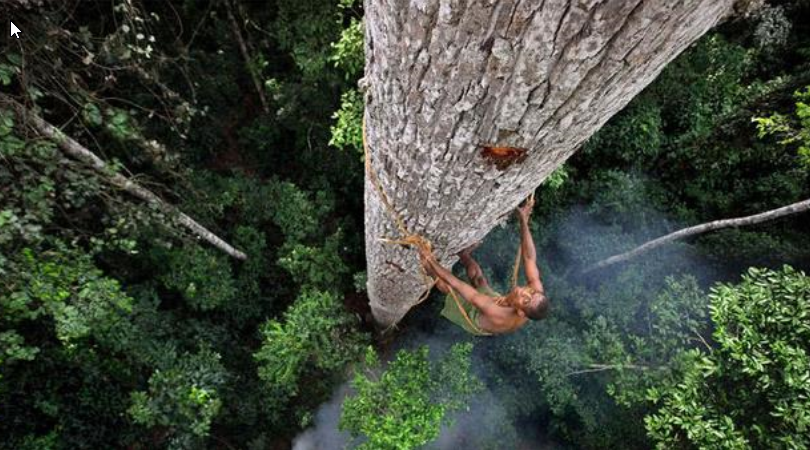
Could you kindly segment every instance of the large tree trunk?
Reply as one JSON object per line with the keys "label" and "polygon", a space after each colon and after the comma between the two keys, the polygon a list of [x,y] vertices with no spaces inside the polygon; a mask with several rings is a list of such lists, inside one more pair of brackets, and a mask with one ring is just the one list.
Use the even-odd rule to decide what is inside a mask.
{"label": "large tree trunk", "polygon": [[[366,132],[374,172],[410,231],[424,236],[432,242],[438,258],[445,264],[455,263],[454,253],[485,235],[574,151],[659,74],[663,67],[719,21],[750,6],[752,1],[722,0],[512,0],[494,1],[450,0],[366,0]],[[380,237],[397,236],[396,228],[367,175],[365,191],[366,245],[369,293],[373,315],[381,326],[395,325],[416,302],[425,288],[415,252],[379,242]],[[481,155],[482,143],[529,149],[526,155],[507,167],[497,167]]]}

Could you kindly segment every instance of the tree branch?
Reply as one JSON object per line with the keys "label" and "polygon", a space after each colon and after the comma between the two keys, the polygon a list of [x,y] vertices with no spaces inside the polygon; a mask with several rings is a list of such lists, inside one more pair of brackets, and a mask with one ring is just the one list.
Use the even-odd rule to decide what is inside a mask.
{"label": "tree branch", "polygon": [[180,224],[202,239],[236,259],[244,260],[248,257],[242,252],[236,249],[174,206],[167,203],[154,193],[119,173],[115,173],[103,160],[76,141],[69,137],[18,102],[4,94],[0,94],[0,102],[14,110],[23,122],[27,123],[42,135],[54,141],[65,154],[85,164],[104,177],[113,185],[142,200],[168,214],[175,216]]}
{"label": "tree branch", "polygon": [[226,9],[233,33],[239,45],[240,51],[245,61],[246,68],[251,76],[253,83],[261,101],[262,107],[265,113],[270,113],[269,105],[265,95],[264,90],[255,69],[252,67],[250,54],[246,43],[241,34],[240,28],[232,9],[230,0],[225,0]]}
{"label": "tree branch", "polygon": [[612,256],[586,268],[583,274],[634,258],[655,248],[676,240],[724,228],[746,226],[753,225],[773,220],[790,215],[810,211],[810,198],[780,208],[749,216],[714,221],[686,228],[677,231],[647,242],[627,252]]}
{"label": "tree branch", "polygon": [[647,370],[650,368],[644,365],[624,364],[616,364],[612,365],[600,364],[590,364],[587,369],[583,369],[570,372],[565,375],[570,376],[582,374],[599,372],[611,370],[622,370],[626,369],[635,370]]}
{"label": "tree branch", "polygon": [[712,348],[701,334],[696,330],[692,328],[691,330],[699,339],[702,344],[706,347],[709,352],[712,352],[713,350]]}

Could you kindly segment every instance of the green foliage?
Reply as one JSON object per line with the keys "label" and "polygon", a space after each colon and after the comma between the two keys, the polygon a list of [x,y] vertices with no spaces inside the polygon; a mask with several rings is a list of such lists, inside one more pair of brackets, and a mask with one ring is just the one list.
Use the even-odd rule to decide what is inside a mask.
{"label": "green foliage", "polygon": [[22,60],[19,54],[15,52],[9,52],[4,55],[7,62],[0,62],[0,85],[5,86],[10,86],[14,79],[19,73]]}
{"label": "green foliage", "polygon": [[[243,264],[235,280],[235,287],[239,298],[246,299],[261,299],[271,297],[265,293],[262,281],[266,274],[266,268],[269,264],[265,254],[268,245],[264,234],[254,227],[237,227],[233,243],[248,255],[248,259]],[[261,313],[261,309],[255,302],[243,302],[234,309],[244,319],[258,317]]]}
{"label": "green foliage", "polygon": [[806,247],[796,242],[796,236],[784,235],[767,230],[760,231],[755,229],[727,229],[708,234],[700,238],[699,247],[705,250],[707,256],[716,264],[723,264],[737,268],[737,273],[747,270],[748,265],[738,265],[734,263],[741,260],[747,264],[757,264],[763,266],[778,266],[781,262],[801,260]]}
{"label": "green foliage", "polygon": [[272,187],[270,193],[277,203],[272,215],[272,220],[290,242],[299,242],[315,233],[326,210],[331,206],[325,197],[321,196],[313,200],[310,195],[298,188],[292,183],[282,182]]}
{"label": "green foliage", "polygon": [[356,292],[366,292],[367,281],[368,281],[366,272],[356,272],[353,277],[353,285]]}
{"label": "green foliage", "polygon": [[20,450],[55,450],[59,448],[59,435],[54,431],[52,431],[47,434],[42,436],[29,435],[20,443]]}
{"label": "green foliage", "polygon": [[340,39],[336,42],[331,44],[333,50],[333,54],[330,59],[334,62],[335,66],[345,71],[347,77],[355,77],[361,75],[365,64],[364,51],[363,47],[364,43],[364,29],[362,20],[353,17],[350,20],[350,24],[341,31]]}
{"label": "green foliage", "polygon": [[781,271],[751,268],[738,285],[723,284],[713,289],[710,296],[712,320],[716,327],[713,337],[719,347],[708,353],[693,351],[689,353],[682,378],[674,380],[653,396],[661,405],[660,411],[646,418],[647,429],[659,448],[678,446],[715,449],[726,448],[804,448],[810,445],[807,431],[810,426],[810,311],[810,277],[787,266]]}
{"label": "green foliage", "polygon": [[646,324],[635,324],[627,331],[618,335],[616,340],[606,340],[601,332],[589,333],[592,337],[591,346],[592,352],[620,367],[624,364],[633,364],[627,356],[632,354],[633,360],[641,362],[636,373],[619,369],[607,387],[607,391],[619,404],[627,407],[645,400],[646,388],[655,386],[670,376],[671,371],[679,366],[683,349],[689,348],[695,345],[707,345],[703,334],[706,327],[707,311],[705,307],[705,297],[694,278],[686,277],[680,280],[667,278],[665,288],[646,305],[642,307],[639,316],[645,317]]}
{"label": "green foliage", "polygon": [[105,130],[115,139],[121,141],[125,141],[142,138],[138,130],[138,127],[130,113],[124,110],[116,108],[109,108],[102,110],[97,104],[91,103],[86,103],[82,109],[82,117],[85,122],[92,127],[99,127],[103,125]]}
{"label": "green foliage", "polygon": [[671,131],[682,133],[678,138],[685,137],[689,138],[711,132],[718,119],[730,114],[748,97],[756,94],[760,87],[758,83],[749,84],[744,81],[753,64],[752,51],[718,33],[711,33],[696,43],[686,58],[679,58],[666,68],[661,77],[651,88],[651,93],[665,109],[666,113],[662,115],[663,125]]}
{"label": "green foliage", "polygon": [[[43,38],[23,41],[24,57],[10,50],[0,57],[0,87],[127,176],[142,184],[250,256],[247,261],[234,261],[190,236],[170,217],[117,189],[29,129],[18,124],[13,111],[0,110],[0,405],[14,412],[0,422],[3,448],[202,448],[217,444],[241,448],[271,446],[297,432],[302,417],[324,400],[368,341],[358,330],[358,321],[342,309],[342,295],[352,284],[347,274],[361,272],[360,222],[351,214],[363,200],[345,194],[359,190],[361,175],[354,156],[337,154],[328,146],[330,119],[350,78],[352,46],[362,45],[360,24],[352,25],[341,45],[331,48],[345,27],[335,19],[351,14],[333,3],[272,2],[265,5],[231,2],[252,56],[248,69],[266,78],[272,114],[258,114],[254,89],[222,4],[115,3],[102,8],[81,1],[70,11],[44,4],[34,11],[53,20],[32,21],[30,35]],[[258,331],[270,320],[282,325],[287,342],[303,340],[295,389],[299,401],[274,396],[257,371]],[[290,323],[278,315],[293,303]],[[310,339],[310,330],[321,330],[326,338]],[[196,23],[185,33],[174,25]]]}
{"label": "green foliage", "polygon": [[94,267],[88,257],[63,250],[37,256],[31,249],[24,249],[18,261],[19,266],[15,268],[21,276],[0,297],[0,307],[4,312],[4,319],[12,323],[36,319],[44,315],[53,318],[56,337],[66,346],[74,345],[75,341],[96,333],[101,337],[114,326],[121,316],[131,311],[132,300],[122,292],[116,281],[106,277]]}
{"label": "green foliage", "polygon": [[105,112],[106,119],[105,122],[106,130],[116,139],[124,141],[130,139],[136,138],[138,134],[130,116],[127,112],[119,109],[111,109],[106,111]]}
{"label": "green foliage", "polygon": [[738,44],[731,42],[718,33],[713,33],[697,42],[683,57],[677,59],[665,69],[657,80],[587,142],[583,151],[601,162],[615,161],[624,166],[647,169],[653,168],[662,157],[669,158],[685,153],[692,157],[690,149],[684,148],[684,143],[712,132],[719,120],[735,111],[747,98],[756,94],[760,88],[757,83],[747,84],[742,81],[752,65],[751,52]]}
{"label": "green foliage", "polygon": [[271,404],[278,402],[283,404],[291,397],[299,394],[302,387],[301,379],[317,377],[335,377],[345,365],[358,359],[367,338],[355,329],[357,319],[345,311],[335,294],[313,290],[306,290],[298,297],[293,305],[285,312],[283,321],[269,320],[262,326],[263,339],[261,348],[253,355],[259,366],[258,373],[263,382]]}
{"label": "green foliage", "polygon": [[23,140],[18,134],[13,111],[0,110],[0,157],[4,162],[0,167],[0,195],[5,199],[0,209],[0,243],[9,245],[9,250],[14,249],[19,250],[20,245],[39,243],[44,239],[43,226],[51,222],[57,209],[62,208],[69,210],[80,207],[97,193],[98,186],[94,179],[81,178],[59,171],[59,155],[53,143],[42,140]]}
{"label": "green foliage", "polygon": [[544,185],[553,190],[557,190],[561,188],[569,177],[569,173],[565,165],[562,165],[549,175],[544,182]]}
{"label": "green foliage", "polygon": [[133,392],[131,396],[132,404],[128,410],[129,414],[136,423],[149,427],[159,426],[166,428],[171,448],[198,448],[201,439],[209,434],[212,421],[220,411],[222,405],[218,391],[222,388],[225,381],[225,369],[220,362],[220,355],[210,350],[203,350],[194,354],[185,354],[177,358],[176,362],[168,368],[155,370],[150,377],[148,390]]}
{"label": "green foliage", "polygon": [[654,227],[660,220],[660,213],[654,210],[653,205],[661,205],[665,203],[666,195],[657,184],[636,173],[631,173],[615,170],[605,170],[594,175],[581,189],[591,191],[592,202],[588,207],[588,212],[604,223],[617,226],[627,230],[636,230]]}
{"label": "green foliage", "polygon": [[332,135],[329,144],[343,150],[348,149],[363,153],[363,134],[362,127],[364,106],[362,96],[356,89],[349,89],[341,95],[341,106],[339,110],[334,113],[333,118],[337,120],[331,128]]}
{"label": "green foliage", "polygon": [[299,244],[285,245],[281,250],[282,255],[279,260],[279,265],[288,271],[297,283],[313,287],[322,290],[333,290],[341,286],[341,281],[348,275],[348,268],[340,256],[341,234],[339,230],[337,233],[327,238],[323,246],[316,247]]}
{"label": "green foliage", "polygon": [[381,373],[380,363],[373,349],[367,349],[364,368],[356,373],[352,386],[356,392],[344,401],[340,422],[340,427],[356,437],[361,436],[365,439],[357,448],[362,449],[411,449],[425,444],[438,436],[441,424],[445,422],[449,412],[463,408],[473,394],[480,390],[479,382],[470,372],[472,344],[455,344],[439,362],[430,363],[428,347],[422,347],[414,351],[401,350]]}
{"label": "green foliage", "polygon": [[160,257],[165,259],[166,269],[159,277],[168,288],[177,290],[192,307],[203,311],[210,310],[226,304],[235,300],[238,292],[234,282],[228,257],[220,252],[194,245],[184,247],[167,252],[161,252]]}
{"label": "green foliage", "polygon": [[601,151],[612,150],[626,163],[630,163],[647,159],[657,156],[661,150],[665,137],[663,126],[663,120],[661,116],[661,106],[652,101],[636,101],[609,127],[602,132],[595,135],[588,143],[585,151],[595,151],[598,147]]}
{"label": "green foliage", "polygon": [[3,86],[7,86],[11,84],[13,78],[16,74],[16,68],[10,65],[4,63],[0,63],[0,82]]}
{"label": "green foliage", "polygon": [[317,78],[319,74],[329,63],[331,48],[329,44],[338,40],[343,27],[335,18],[338,14],[338,4],[333,2],[324,2],[315,7],[309,4],[293,0],[281,0],[277,2],[278,16],[271,26],[281,49],[288,52],[305,78]]}
{"label": "green foliage", "polygon": [[[638,415],[646,409],[646,391],[669,379],[680,364],[682,350],[693,347],[703,330],[706,314],[703,296],[694,279],[687,277],[680,279],[669,278],[663,285],[644,286],[645,275],[632,268],[594,291],[549,280],[547,291],[553,293],[554,316],[544,321],[541,326],[526,330],[497,345],[493,355],[496,370],[508,379],[519,377],[531,384],[531,392],[537,392],[534,401],[550,415],[552,427],[561,435],[583,447],[644,446],[645,438],[638,428],[622,421],[622,417]],[[525,398],[518,397],[514,402],[528,402]]]}
{"label": "green foliage", "polygon": [[[32,361],[36,356],[40,349],[32,346],[25,346],[24,339],[16,330],[7,330],[0,332],[0,369],[7,362],[16,361]],[[0,377],[3,375],[0,372]]]}
{"label": "green foliage", "polygon": [[[341,94],[340,107],[331,117],[336,121],[331,127],[331,137],[328,144],[342,150],[352,150],[363,153],[362,134],[364,103],[362,94],[355,88],[348,88]],[[343,29],[339,40],[331,44],[333,53],[330,58],[336,67],[344,71],[345,77],[350,80],[355,80],[362,75],[365,63],[364,46],[364,28],[362,20],[355,17],[350,17],[348,26]],[[341,0],[339,6],[343,11],[351,14],[355,0]]]}
{"label": "green foliage", "polygon": [[797,91],[793,94],[796,100],[795,118],[789,118],[783,114],[775,113],[767,117],[756,117],[752,120],[756,123],[759,137],[776,136],[780,138],[779,145],[796,145],[801,164],[810,171],[810,104],[810,86],[806,86],[804,91]]}
{"label": "green foliage", "polygon": [[83,106],[82,112],[83,118],[85,122],[92,126],[100,126],[103,122],[103,117],[101,112],[98,106],[92,103],[88,103]]}

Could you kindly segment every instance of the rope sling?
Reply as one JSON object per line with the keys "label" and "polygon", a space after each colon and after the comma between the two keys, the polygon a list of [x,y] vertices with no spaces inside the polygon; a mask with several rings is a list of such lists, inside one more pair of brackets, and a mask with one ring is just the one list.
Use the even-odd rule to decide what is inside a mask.
{"label": "rope sling", "polygon": [[[401,236],[399,239],[385,238],[379,238],[384,243],[412,247],[432,253],[432,245],[427,239],[420,235],[409,231],[404,222],[392,205],[372,167],[371,160],[371,154],[368,147],[366,136],[366,124],[364,116],[362,124],[362,139],[365,167],[369,180],[374,187],[388,214],[395,224]],[[470,327],[478,333],[485,335],[493,334],[480,328],[469,316],[462,304],[455,289],[448,286],[452,298],[463,318]],[[418,305],[428,297],[433,287],[439,279],[430,276],[420,263],[420,271],[426,283],[425,291],[416,303]],[[511,282],[511,289],[514,289],[517,285],[522,257],[522,243],[516,253]],[[496,297],[495,304],[499,306],[511,306],[506,296]],[[534,202],[534,193],[528,197],[527,202]]]}

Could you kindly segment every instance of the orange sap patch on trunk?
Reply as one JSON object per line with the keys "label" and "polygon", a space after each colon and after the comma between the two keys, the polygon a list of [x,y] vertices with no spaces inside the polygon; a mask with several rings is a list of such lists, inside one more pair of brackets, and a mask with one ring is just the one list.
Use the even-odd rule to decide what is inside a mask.
{"label": "orange sap patch on trunk", "polygon": [[497,169],[502,171],[514,164],[522,162],[526,157],[529,151],[525,148],[505,146],[501,146],[481,145],[482,149],[481,153],[482,157],[490,163],[495,165]]}

